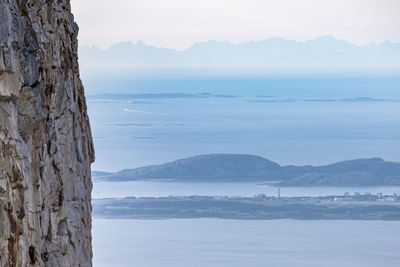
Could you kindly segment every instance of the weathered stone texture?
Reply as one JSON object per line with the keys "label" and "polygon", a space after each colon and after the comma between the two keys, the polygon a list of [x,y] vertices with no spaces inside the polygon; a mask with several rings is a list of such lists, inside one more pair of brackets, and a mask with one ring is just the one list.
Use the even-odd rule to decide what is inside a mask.
{"label": "weathered stone texture", "polygon": [[91,189],[90,164],[95,159],[83,88],[80,80],[77,59],[77,38],[78,28],[71,13],[69,0],[0,0],[0,266],[91,266],[92,253],[91,246]]}

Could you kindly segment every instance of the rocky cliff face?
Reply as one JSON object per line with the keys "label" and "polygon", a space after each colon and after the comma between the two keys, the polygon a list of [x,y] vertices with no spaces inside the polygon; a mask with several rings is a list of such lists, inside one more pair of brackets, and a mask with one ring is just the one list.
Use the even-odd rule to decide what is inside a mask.
{"label": "rocky cliff face", "polygon": [[77,57],[77,37],[78,29],[71,14],[69,0],[0,0],[0,266],[91,266],[91,210],[90,197],[92,187],[90,173],[90,164],[94,159],[94,154],[83,89],[79,76]]}

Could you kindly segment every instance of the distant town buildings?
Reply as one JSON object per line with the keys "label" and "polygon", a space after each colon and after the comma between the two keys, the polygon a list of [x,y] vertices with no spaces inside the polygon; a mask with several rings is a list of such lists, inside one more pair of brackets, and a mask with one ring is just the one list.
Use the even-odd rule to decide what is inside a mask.
{"label": "distant town buildings", "polygon": [[[379,193],[374,195],[369,192],[363,194],[356,191],[352,196],[349,192],[344,193],[344,195],[338,196],[322,196],[316,197],[312,196],[292,197],[281,197],[279,188],[276,196],[269,196],[263,193],[262,194],[258,194],[253,197],[231,196],[199,196],[195,195],[191,196],[178,196],[158,197],[159,198],[151,197],[139,197],[136,199],[168,199],[185,200],[183,199],[192,200],[247,200],[270,201],[278,200],[283,201],[302,201],[311,203],[328,201],[347,202],[360,202],[364,201],[371,202],[400,202],[400,194],[396,193],[389,195],[384,195],[383,193]],[[128,197],[134,199],[136,197]]]}

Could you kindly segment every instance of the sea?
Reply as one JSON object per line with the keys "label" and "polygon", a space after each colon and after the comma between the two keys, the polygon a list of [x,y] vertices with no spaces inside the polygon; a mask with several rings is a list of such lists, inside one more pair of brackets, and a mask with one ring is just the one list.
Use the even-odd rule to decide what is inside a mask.
{"label": "sea", "polygon": [[[378,157],[392,161],[400,161],[400,75],[382,72],[348,73],[298,73],[284,74],[264,72],[242,74],[176,70],[172,72],[156,71],[82,72],[96,153],[96,162],[91,166],[94,170],[111,172],[124,169],[162,163],[194,155],[214,153],[234,153],[259,155],[283,165],[321,165],[349,159]],[[397,244],[400,237],[400,223],[387,221],[315,221],[281,220],[264,221],[205,219],[141,220],[118,220],[93,218],[93,233],[94,266],[179,266],[308,266],[400,266],[400,251]],[[92,198],[138,196],[201,195],[251,196],[262,193],[269,195],[277,195],[277,188],[257,183],[190,183],[133,181],[124,183],[94,183]],[[346,193],[400,193],[400,187],[344,188],[325,187],[321,188],[281,188],[281,196],[305,196],[342,195]]]}
{"label": "sea", "polygon": [[96,162],[92,165],[93,170],[112,171],[162,163],[199,154],[220,153],[234,153],[259,155],[283,165],[321,165],[349,159],[377,157],[400,162],[400,75],[389,75],[359,74],[354,77],[346,74],[326,75],[314,75],[308,74],[288,76],[284,75],[257,76],[253,77],[229,75],[214,76],[188,75],[181,77],[177,74],[172,75],[151,74],[131,76],[117,73],[104,75],[86,74],[84,81],[86,88],[87,101],[96,151]]}
{"label": "sea", "polygon": [[278,267],[282,266],[295,267],[335,267],[339,266],[354,267],[374,267],[378,266],[395,267],[400,266],[400,256],[398,243],[400,239],[400,222],[362,221],[302,221],[286,220],[260,221],[205,219],[140,220],[132,220],[94,219],[93,224],[94,267],[109,267],[113,266],[126,267],[161,267],[165,266],[184,267]]}

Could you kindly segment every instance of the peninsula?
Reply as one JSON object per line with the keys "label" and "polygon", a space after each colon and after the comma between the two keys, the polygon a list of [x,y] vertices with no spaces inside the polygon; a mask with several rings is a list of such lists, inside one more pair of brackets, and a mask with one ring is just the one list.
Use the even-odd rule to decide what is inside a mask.
{"label": "peninsula", "polygon": [[93,200],[93,216],[99,218],[158,219],[187,218],[210,218],[252,220],[288,219],[311,220],[396,220],[400,220],[400,196],[396,193],[392,195],[355,194],[351,196],[347,194],[340,196],[308,197],[290,197],[268,196],[262,194],[252,197],[196,196],[142,197],[136,197],[100,199]]}

